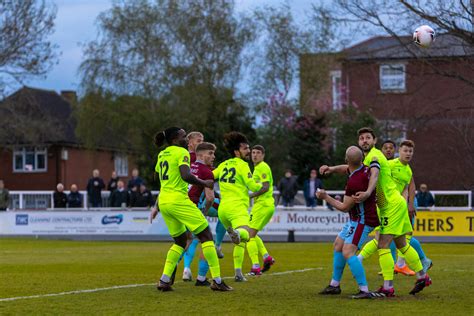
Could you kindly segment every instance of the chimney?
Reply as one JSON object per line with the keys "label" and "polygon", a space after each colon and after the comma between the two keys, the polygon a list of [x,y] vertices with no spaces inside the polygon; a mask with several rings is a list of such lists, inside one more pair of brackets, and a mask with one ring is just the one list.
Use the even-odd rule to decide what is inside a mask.
{"label": "chimney", "polygon": [[76,91],[70,90],[63,90],[59,92],[61,96],[62,97],[72,105],[76,104],[77,102],[77,96]]}

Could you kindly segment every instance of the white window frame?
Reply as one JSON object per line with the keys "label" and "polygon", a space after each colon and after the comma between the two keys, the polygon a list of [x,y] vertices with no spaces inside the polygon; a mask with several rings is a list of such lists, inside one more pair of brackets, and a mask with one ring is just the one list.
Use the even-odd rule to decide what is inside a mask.
{"label": "white window frame", "polygon": [[[331,75],[332,98],[332,109],[335,110],[340,110],[342,107],[342,75],[340,70],[336,70],[338,71],[331,71],[330,75]],[[339,85],[337,82],[338,78],[339,80]]]}
{"label": "white window frame", "polygon": [[128,168],[129,170],[128,161],[128,156],[125,154],[120,153],[116,153],[114,156],[114,169],[117,174],[117,176],[122,177],[128,177]]}
{"label": "white window frame", "polygon": [[[47,172],[47,165],[48,161],[47,148],[45,147],[18,147],[13,151],[12,160],[12,168],[14,173],[34,173]],[[31,170],[26,168],[26,157],[27,153],[34,153],[34,166]],[[40,155],[44,156],[44,168],[38,168],[38,158]],[[17,168],[16,163],[16,157],[21,155],[22,159],[22,168]]]}
{"label": "white window frame", "polygon": [[[399,63],[395,64],[380,64],[379,77],[380,90],[384,92],[406,92],[406,65],[403,63]],[[398,74],[384,74],[384,71],[389,70],[393,70],[396,68],[401,68],[402,72]],[[400,82],[397,84],[393,82]]]}

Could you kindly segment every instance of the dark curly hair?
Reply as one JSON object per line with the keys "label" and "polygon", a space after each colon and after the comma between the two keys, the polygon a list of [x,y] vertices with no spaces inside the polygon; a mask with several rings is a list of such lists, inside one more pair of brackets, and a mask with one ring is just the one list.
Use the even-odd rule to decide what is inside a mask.
{"label": "dark curly hair", "polygon": [[246,136],[239,132],[233,131],[224,135],[224,145],[226,149],[232,157],[236,157],[234,151],[239,150],[242,143],[246,144],[250,144]]}

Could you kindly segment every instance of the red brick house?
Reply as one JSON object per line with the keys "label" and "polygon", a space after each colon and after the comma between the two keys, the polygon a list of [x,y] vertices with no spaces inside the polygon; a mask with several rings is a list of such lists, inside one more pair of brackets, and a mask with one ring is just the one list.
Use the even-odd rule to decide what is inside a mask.
{"label": "red brick house", "polygon": [[71,91],[62,91],[60,95],[56,92],[27,87],[23,87],[8,97],[0,103],[0,121],[4,130],[0,135],[1,142],[0,149],[0,179],[4,180],[6,187],[11,190],[54,190],[58,182],[64,183],[66,191],[73,184],[77,184],[80,190],[84,190],[91,175],[93,169],[99,169],[100,175],[107,184],[114,169],[120,178],[126,180],[131,176],[131,170],[136,167],[133,155],[108,148],[89,149],[84,147],[75,135],[75,121],[72,115],[73,111],[72,105],[75,101],[75,93]]}
{"label": "red brick house", "polygon": [[[303,113],[315,107],[323,111],[336,111],[347,104],[354,104],[359,108],[371,110],[382,127],[383,133],[379,138],[380,142],[389,138],[397,142],[405,138],[415,140],[416,148],[412,166],[414,170],[416,183],[427,183],[430,188],[435,190],[474,189],[474,47],[448,34],[438,36],[431,48],[423,49],[416,47],[409,36],[399,38],[391,37],[374,37],[351,47],[337,54],[319,54],[301,56],[301,101]],[[319,79],[320,86],[316,89],[308,79],[315,68],[326,81]],[[320,102],[326,97],[331,102]]]}

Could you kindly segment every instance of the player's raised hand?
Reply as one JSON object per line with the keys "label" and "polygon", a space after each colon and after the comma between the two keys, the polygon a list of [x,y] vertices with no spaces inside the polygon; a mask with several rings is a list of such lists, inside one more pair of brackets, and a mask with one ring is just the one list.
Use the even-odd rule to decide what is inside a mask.
{"label": "player's raised hand", "polygon": [[352,197],[355,203],[361,203],[365,201],[370,195],[367,191],[362,191],[364,192],[358,192],[354,195],[352,195]]}
{"label": "player's raised hand", "polygon": [[324,165],[320,167],[319,172],[322,175],[327,175],[331,174],[331,170],[329,166],[328,165]]}
{"label": "player's raised hand", "polygon": [[159,212],[159,211],[158,207],[154,206],[151,208],[150,219],[150,223],[152,223],[155,218]]}
{"label": "player's raised hand", "polygon": [[319,187],[315,193],[316,197],[319,199],[325,199],[327,196],[327,194],[325,190],[323,189],[319,189]]}

